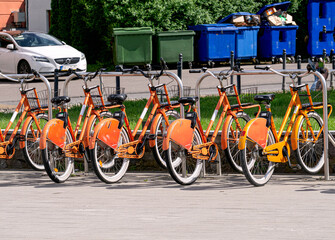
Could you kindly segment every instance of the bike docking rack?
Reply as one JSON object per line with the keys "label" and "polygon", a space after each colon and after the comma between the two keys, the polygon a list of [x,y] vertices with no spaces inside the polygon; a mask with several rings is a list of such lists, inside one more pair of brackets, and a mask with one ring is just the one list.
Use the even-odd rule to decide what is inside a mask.
{"label": "bike docking rack", "polygon": [[0,71],[0,78],[6,79],[14,82],[21,83],[28,82],[32,81],[36,79],[39,79],[43,81],[46,87],[48,100],[48,118],[49,120],[52,119],[52,108],[51,99],[52,95],[50,83],[49,82],[43,75],[39,74],[38,73],[36,77],[34,74],[2,74]]}
{"label": "bike docking rack", "polygon": [[[101,77],[100,79],[100,86],[102,82],[101,78],[106,77],[115,77],[120,80],[121,77],[132,77],[136,76],[144,78],[144,76],[139,72],[126,73],[120,72],[103,72],[97,76]],[[160,76],[165,76],[173,79],[177,84],[179,88],[179,97],[183,97],[184,87],[183,89],[183,84],[180,78],[175,74],[171,72],[165,72]],[[68,77],[67,77],[64,83],[63,87],[62,92],[64,96],[68,96],[68,86],[71,80],[78,78],[76,74],[72,74]],[[184,116],[184,108],[182,104],[180,106],[180,115],[182,119]],[[88,173],[88,165],[86,161],[84,161],[84,171]],[[143,72],[150,75],[156,73],[156,71],[145,71]],[[87,74],[87,72],[79,72],[81,73],[76,73],[79,75],[83,75],[83,76]],[[141,134],[141,130],[137,132]]]}
{"label": "bike docking rack", "polygon": [[[326,80],[320,72],[316,71],[309,71],[298,69],[292,70],[285,69],[281,70],[275,70],[278,72],[284,77],[290,77],[290,75],[296,75],[297,78],[301,79],[308,76],[312,74],[317,77],[321,80],[322,87],[323,101],[323,106],[324,136],[329,136],[324,138],[324,176],[326,181],[330,180],[329,171],[329,160],[328,147],[329,139],[335,147],[335,140],[329,132],[328,129],[328,120],[327,97],[327,87]],[[213,77],[212,73],[204,72],[196,82],[195,93],[199,100],[198,100],[196,104],[199,116],[201,119],[200,104],[200,92],[201,84],[203,80],[210,76]],[[242,70],[238,72],[236,71],[231,74],[233,75],[239,76],[246,75],[274,75],[278,74],[271,71],[261,70],[250,70],[246,71]],[[227,74],[229,70],[225,71],[214,71],[212,72],[216,77],[220,74]],[[221,161],[219,161],[218,166],[219,170],[217,170],[218,174],[221,174]],[[335,75],[335,70],[331,72]],[[205,175],[205,171],[203,174]]]}

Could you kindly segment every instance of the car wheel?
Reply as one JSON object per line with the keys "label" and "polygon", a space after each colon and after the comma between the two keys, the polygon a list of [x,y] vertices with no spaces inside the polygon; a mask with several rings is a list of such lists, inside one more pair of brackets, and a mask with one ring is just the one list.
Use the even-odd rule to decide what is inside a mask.
{"label": "car wheel", "polygon": [[30,73],[32,72],[30,66],[28,62],[24,60],[23,60],[19,62],[18,67],[18,74],[23,74]]}

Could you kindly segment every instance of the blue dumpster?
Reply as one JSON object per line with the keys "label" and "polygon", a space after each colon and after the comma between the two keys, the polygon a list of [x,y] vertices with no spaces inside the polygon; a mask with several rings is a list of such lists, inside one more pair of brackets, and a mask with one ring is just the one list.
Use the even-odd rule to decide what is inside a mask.
{"label": "blue dumpster", "polygon": [[196,32],[195,41],[195,56],[197,61],[202,62],[206,62],[225,61],[230,59],[231,51],[235,51],[235,40],[237,29],[233,24],[201,24],[203,25],[190,26],[187,28]]}
{"label": "blue dumpster", "polygon": [[257,12],[257,14],[262,16],[262,24],[258,33],[258,56],[265,59],[272,58],[277,58],[282,56],[284,48],[286,51],[287,56],[294,56],[296,52],[296,33],[298,26],[294,25],[274,26],[270,26],[265,17],[267,11],[274,7],[278,10],[285,11],[289,8],[290,2],[277,3],[264,6],[264,7]]}
{"label": "blue dumpster", "polygon": [[[247,59],[256,58],[257,56],[257,34],[259,30],[260,26],[238,26],[237,28],[237,32],[235,42],[235,46],[234,55],[235,59]],[[220,23],[228,23],[232,22],[232,19],[237,16],[249,16],[256,15],[246,12],[240,12],[236,13],[233,13],[219,21],[217,22]]]}
{"label": "blue dumpster", "polygon": [[321,0],[309,0],[307,7],[307,14],[308,26],[310,30],[319,30],[324,28],[322,27],[326,25],[327,29],[334,29],[335,25],[335,19],[333,16],[335,13],[335,1],[327,0],[329,1]]}
{"label": "blue dumpster", "polygon": [[315,0],[309,0],[307,7],[308,33],[308,39],[307,50],[309,55],[313,57],[318,57],[323,55],[323,50],[326,50],[327,55],[329,55],[331,51],[335,46],[333,34],[334,34],[335,24],[335,1]]}

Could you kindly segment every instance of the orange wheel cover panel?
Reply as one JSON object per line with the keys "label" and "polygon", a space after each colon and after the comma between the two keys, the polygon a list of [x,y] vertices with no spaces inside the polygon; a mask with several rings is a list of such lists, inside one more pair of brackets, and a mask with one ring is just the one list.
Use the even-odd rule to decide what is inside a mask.
{"label": "orange wheel cover panel", "polygon": [[[30,115],[24,122],[24,123],[21,129],[20,135],[24,136],[27,130],[28,125],[30,121],[32,118]],[[20,140],[19,145],[21,149],[25,147],[25,141],[21,141]]]}
{"label": "orange wheel cover panel", "polygon": [[227,116],[222,129],[221,138],[221,144],[222,150],[225,150],[227,147],[227,130],[230,120],[232,117],[232,115],[229,115]]}
{"label": "orange wheel cover panel", "polygon": [[169,126],[166,138],[164,138],[163,143],[163,150],[167,150],[169,146],[169,141],[170,139],[179,145],[183,147],[188,150],[192,149],[192,142],[194,133],[194,129],[191,128],[191,120],[185,119],[177,119]]}
{"label": "orange wheel cover panel", "polygon": [[94,149],[96,139],[100,140],[113,149],[116,149],[118,145],[120,135],[122,128],[120,129],[118,128],[119,122],[118,120],[111,118],[110,118],[102,120],[96,127],[95,126],[93,139],[91,139],[90,145],[90,149]]}
{"label": "orange wheel cover panel", "polygon": [[61,148],[64,148],[66,139],[66,135],[65,134],[66,130],[64,127],[64,122],[61,120],[57,119],[53,119],[49,121],[48,121],[44,128],[43,127],[42,135],[40,141],[40,149],[45,149],[46,147],[46,142],[47,138],[49,140]]}
{"label": "orange wheel cover panel", "polygon": [[[159,120],[161,116],[164,117],[161,114],[157,114],[153,121],[152,122],[150,130],[150,134],[154,134],[154,132],[156,128],[158,121]],[[152,149],[155,145],[155,140],[149,140],[149,145]]]}
{"label": "orange wheel cover panel", "polygon": [[251,139],[257,143],[264,148],[266,145],[268,133],[268,127],[266,127],[266,121],[268,121],[264,118],[257,118],[250,120],[245,126],[240,136],[238,148],[241,150],[244,149],[247,137]]}
{"label": "orange wheel cover panel", "polygon": [[300,123],[302,120],[304,116],[303,115],[299,115],[296,120],[294,125],[292,129],[291,136],[291,147],[293,151],[297,149],[298,147],[297,143],[299,139],[298,135],[299,131],[299,127]]}

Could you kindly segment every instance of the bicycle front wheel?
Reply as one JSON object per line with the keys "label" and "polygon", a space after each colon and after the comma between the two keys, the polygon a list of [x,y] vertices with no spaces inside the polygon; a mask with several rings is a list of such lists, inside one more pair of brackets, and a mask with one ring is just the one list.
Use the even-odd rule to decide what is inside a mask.
{"label": "bicycle front wheel", "polygon": [[[42,156],[43,161],[45,169],[48,175],[54,182],[59,183],[65,182],[69,178],[73,171],[74,166],[74,162],[73,158],[66,157],[63,149],[59,147],[49,140],[46,140],[46,148],[41,150]],[[65,137],[65,142],[64,147],[70,143],[74,141],[73,140],[69,130],[66,128]]]}
{"label": "bicycle front wheel", "polygon": [[[178,183],[182,185],[190,185],[196,181],[200,174],[203,164],[203,160],[199,159],[195,159],[188,153],[186,149],[172,141],[170,141],[168,150],[165,150],[167,167],[172,178]],[[202,140],[200,135],[197,129],[194,132],[192,144],[192,148],[196,145],[202,144]]]}
{"label": "bicycle front wheel", "polygon": [[177,111],[167,111],[165,114],[169,121],[168,125],[163,115],[159,114],[159,119],[155,128],[155,132],[153,133],[156,137],[155,138],[155,145],[152,149],[153,155],[158,165],[164,169],[166,169],[166,162],[163,155],[163,142],[164,134],[166,134],[167,129],[170,123],[175,120],[181,117],[180,116]]}
{"label": "bicycle front wheel", "polygon": [[[106,183],[114,183],[119,181],[125,174],[128,168],[129,164],[129,158],[119,158],[113,149],[104,143],[104,142],[97,138],[95,143],[95,147],[91,151],[92,162],[93,168],[96,174],[100,180]],[[118,146],[125,144],[129,142],[129,138],[126,129],[122,128],[119,139]]]}
{"label": "bicycle front wheel", "polygon": [[240,153],[239,154],[240,150],[239,151],[238,146],[240,134],[246,124],[250,119],[250,118],[247,114],[243,112],[240,112],[236,114],[236,120],[232,117],[229,121],[228,126],[225,130],[226,132],[227,139],[223,139],[221,140],[226,141],[227,147],[224,151],[228,162],[233,169],[238,172],[243,172],[241,164]]}
{"label": "bicycle front wheel", "polygon": [[[242,168],[245,176],[249,182],[255,186],[262,186],[266,184],[270,179],[274,171],[275,163],[268,160],[266,155],[262,155],[263,149],[260,145],[254,142],[254,141],[247,137],[246,139],[245,148],[240,151],[241,163]],[[276,143],[275,142],[273,134],[269,129],[268,133],[267,142],[266,146]]]}
{"label": "bicycle front wheel", "polygon": [[[24,145],[23,152],[25,159],[30,166],[35,170],[41,171],[44,170],[44,166],[39,146],[40,136],[44,126],[48,121],[48,116],[45,114],[39,114],[35,116],[37,121],[36,121],[32,117],[29,121],[28,119],[29,122],[25,130],[26,131],[21,133],[24,137]],[[37,130],[41,128],[41,131]]]}
{"label": "bicycle front wheel", "polygon": [[[324,150],[323,146],[324,138],[324,132],[320,132],[323,125],[323,121],[320,115],[315,112],[310,112],[306,115],[311,125],[308,127],[306,116],[302,118],[298,126],[297,136],[294,137],[297,139],[297,150],[295,150],[295,154],[298,162],[304,171],[311,174],[314,174],[320,171],[324,164]],[[314,140],[312,135],[311,130],[313,130],[315,138],[320,133],[319,137]]]}

